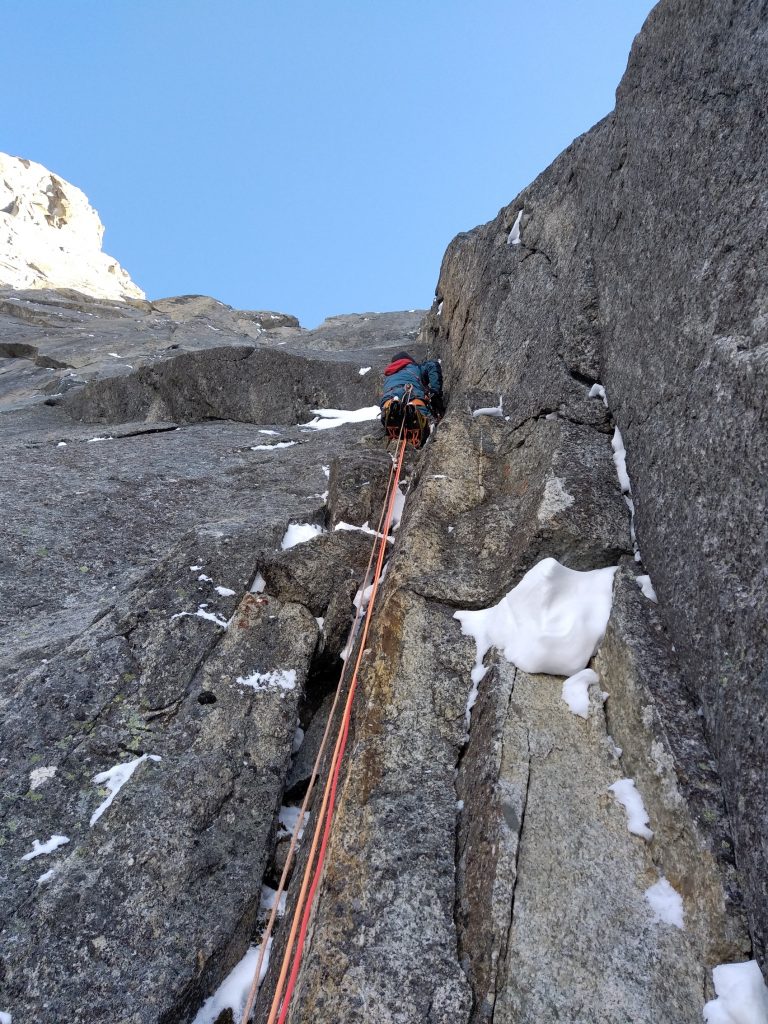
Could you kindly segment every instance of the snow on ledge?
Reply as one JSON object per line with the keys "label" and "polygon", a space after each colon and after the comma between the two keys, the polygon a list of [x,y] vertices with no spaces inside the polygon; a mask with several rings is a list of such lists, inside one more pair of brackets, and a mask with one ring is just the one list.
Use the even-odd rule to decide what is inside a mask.
{"label": "snow on ledge", "polygon": [[503,396],[499,395],[499,405],[495,407],[484,407],[472,411],[472,417],[477,418],[481,416],[489,416],[503,418]]}
{"label": "snow on ledge", "polygon": [[297,545],[308,542],[323,534],[324,532],[323,528],[317,524],[303,523],[290,523],[282,539],[280,546],[280,550],[287,550]]}
{"label": "snow on ledge", "polygon": [[[260,945],[250,946],[243,957],[222,982],[214,993],[205,1001],[193,1020],[191,1024],[213,1024],[226,1009],[231,1010],[235,1024],[242,1024],[242,1016],[260,954]],[[259,977],[259,986],[263,980],[268,969],[272,942],[271,937],[268,942]]]}
{"label": "snow on ledge", "polygon": [[376,405],[355,410],[311,409],[316,418],[302,425],[305,428],[320,430],[334,428],[347,423],[355,423],[379,419],[382,410]]}
{"label": "snow on ledge", "polygon": [[768,991],[758,964],[754,959],[748,962],[719,965],[713,969],[713,981],[717,998],[707,1003],[703,1010],[703,1016],[707,1024],[768,1024]]}
{"label": "snow on ledge", "polygon": [[596,672],[587,668],[571,676],[564,681],[562,689],[562,699],[569,707],[572,713],[584,719],[589,719],[589,685],[599,682],[599,677]]}
{"label": "snow on ledge", "polygon": [[583,572],[567,568],[552,558],[546,558],[533,567],[498,604],[488,609],[459,611],[453,615],[461,624],[463,634],[475,638],[477,655],[471,681],[479,682],[486,673],[483,660],[491,646],[500,649],[507,660],[526,672],[570,676],[585,668],[603,637],[612,605],[612,587],[616,566]]}

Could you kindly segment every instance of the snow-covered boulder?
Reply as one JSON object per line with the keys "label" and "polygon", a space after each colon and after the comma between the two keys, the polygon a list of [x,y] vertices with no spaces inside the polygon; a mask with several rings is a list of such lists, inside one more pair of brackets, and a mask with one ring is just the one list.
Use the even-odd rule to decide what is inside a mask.
{"label": "snow-covered boulder", "polygon": [[104,229],[98,215],[82,191],[36,162],[0,153],[0,284],[18,289],[43,288],[62,288],[73,289],[91,296],[116,300],[145,298],[143,291],[135,285],[125,270],[101,249]]}

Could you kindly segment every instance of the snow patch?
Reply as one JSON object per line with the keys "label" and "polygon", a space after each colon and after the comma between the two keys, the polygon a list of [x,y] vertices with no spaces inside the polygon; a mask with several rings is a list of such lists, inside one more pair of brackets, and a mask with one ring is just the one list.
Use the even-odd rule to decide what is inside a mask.
{"label": "snow patch", "polygon": [[627,827],[630,832],[643,838],[647,841],[651,841],[654,834],[649,827],[649,818],[643,802],[642,797],[636,788],[633,780],[628,778],[619,780],[608,788],[615,798],[625,809],[627,817]]}
{"label": "snow patch", "polygon": [[520,233],[523,210],[521,209],[518,213],[513,225],[509,233],[507,240],[507,245],[517,245],[521,244],[521,237]]}
{"label": "snow patch", "polygon": [[498,604],[488,609],[457,611],[453,616],[461,622],[463,634],[475,638],[477,654],[471,681],[479,683],[486,671],[482,661],[491,646],[500,649],[506,659],[526,672],[570,676],[585,668],[603,637],[612,603],[612,585],[616,567],[580,572],[563,566],[551,557],[538,562]]}
{"label": "snow patch", "polygon": [[109,795],[99,806],[90,818],[90,826],[94,825],[110,806],[121,789],[130,779],[138,766],[144,761],[149,760],[160,762],[161,756],[146,753],[132,761],[119,763],[111,768],[94,776],[92,781],[98,786],[105,786],[109,791]]}
{"label": "snow patch", "polygon": [[[383,534],[372,529],[367,521],[361,526],[355,526],[343,521],[341,521],[334,526],[334,531],[356,531],[361,532],[383,539]],[[393,538],[389,537],[386,538],[389,543],[393,543]]]}
{"label": "snow patch", "polygon": [[263,435],[270,436],[280,436],[280,432],[275,430],[269,429],[259,429],[258,432]]}
{"label": "snow patch", "polygon": [[[301,817],[301,807],[283,805],[280,809],[278,817],[281,828],[278,833],[278,838],[288,836],[292,836],[298,822]],[[296,838],[300,840],[303,836],[306,825],[308,823],[310,816],[309,812],[305,812],[302,819],[302,823]]]}
{"label": "snow patch", "polygon": [[657,882],[646,890],[644,895],[658,921],[674,925],[684,931],[684,910],[682,898],[663,875]]}
{"label": "snow patch", "polygon": [[266,444],[249,447],[251,451],[259,451],[264,450],[264,451],[280,449],[290,447],[296,445],[297,441],[287,441],[283,442],[279,442],[271,444]]}
{"label": "snow patch", "polygon": [[503,418],[503,396],[499,395],[499,405],[495,407],[483,407],[472,411],[473,419],[482,416],[489,416]]}
{"label": "snow patch", "polygon": [[590,389],[588,397],[591,398],[601,398],[605,407],[608,408],[608,402],[606,392],[604,387],[598,383],[594,383]]}
{"label": "snow patch", "polygon": [[704,1020],[709,1024],[768,1024],[768,991],[756,960],[746,962],[720,965],[713,969],[713,981],[717,998],[707,1003],[703,1010]]}
{"label": "snow patch", "polygon": [[98,436],[88,439],[86,439],[86,443],[100,442],[103,441],[113,440],[115,438],[112,436]]}
{"label": "snow patch", "polygon": [[258,572],[250,589],[250,593],[263,593],[266,588],[266,582],[262,574]]}
{"label": "snow patch", "polygon": [[618,427],[615,427],[614,433],[612,441],[613,457],[622,492],[626,494],[631,493],[631,485],[626,466],[626,452],[621,433]]}
{"label": "snow patch", "polygon": [[21,860],[28,861],[34,859],[42,855],[48,854],[60,847],[71,842],[67,836],[59,835],[52,835],[49,840],[42,842],[36,839],[33,842],[33,850],[22,856]]}
{"label": "snow patch", "polygon": [[325,532],[323,528],[316,524],[302,523],[291,523],[283,537],[280,546],[280,550],[287,550],[299,544],[309,542]]}
{"label": "snow patch", "polygon": [[369,366],[367,367],[361,367],[359,370],[359,375],[362,376],[366,375],[373,368]]}
{"label": "snow patch", "polygon": [[0,1024],[12,1024],[12,1015],[9,1013],[0,1010]]}
{"label": "snow patch", "polygon": [[635,578],[635,583],[639,586],[644,596],[653,602],[657,604],[657,596],[655,590],[652,585],[651,580],[649,575],[640,575]]}
{"label": "snow patch", "polygon": [[207,606],[207,602],[199,605],[196,612],[179,612],[171,616],[171,621],[183,617],[199,617],[213,622],[222,628],[227,629],[229,624],[228,621],[221,618],[213,613],[206,611]]}
{"label": "snow patch", "polygon": [[[291,670],[276,669],[265,673],[254,672],[247,676],[238,676],[236,682],[241,685],[247,686],[258,692],[264,692],[277,690],[288,691],[294,689],[296,685],[296,670]],[[282,692],[281,696],[286,695]]]}
{"label": "snow patch", "polygon": [[355,423],[379,419],[382,409],[377,405],[354,410],[316,409],[311,410],[315,415],[314,419],[304,424],[303,427],[319,430],[334,428],[347,423]]}
{"label": "snow patch", "polygon": [[565,679],[562,689],[562,698],[568,705],[572,713],[585,719],[589,718],[589,685],[600,681],[597,673],[590,669],[585,669]]}
{"label": "snow patch", "polygon": [[234,596],[236,592],[232,589],[222,586],[216,586],[215,589],[218,594],[223,597],[227,597]]}
{"label": "snow patch", "polygon": [[[260,909],[265,916],[270,913],[275,906],[277,891],[266,885],[263,885],[261,890]],[[287,892],[284,891],[281,895],[278,904],[277,917],[282,917],[285,912],[287,896]]]}
{"label": "snow patch", "polygon": [[398,486],[394,499],[391,521],[391,529],[398,529],[405,506],[406,496]]}
{"label": "snow patch", "polygon": [[53,878],[57,870],[55,866],[38,877],[37,881],[37,885],[45,884]]}
{"label": "snow patch", "polygon": [[[234,1024],[245,1024],[242,1020],[243,1013],[260,954],[260,945],[250,947],[244,956],[227,976],[215,992],[205,1001],[191,1024],[213,1024],[225,1010],[231,1009]],[[259,975],[259,986],[263,980],[268,968],[272,941],[270,937]]]}

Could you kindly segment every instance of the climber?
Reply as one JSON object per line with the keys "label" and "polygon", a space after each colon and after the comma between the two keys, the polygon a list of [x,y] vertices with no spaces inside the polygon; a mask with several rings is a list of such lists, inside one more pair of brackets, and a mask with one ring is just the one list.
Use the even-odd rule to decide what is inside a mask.
{"label": "climber", "polygon": [[405,418],[405,430],[410,441],[418,447],[422,446],[444,413],[441,366],[439,360],[431,360],[419,365],[407,352],[399,352],[384,371],[384,388],[381,403],[381,421],[389,436],[398,436]]}

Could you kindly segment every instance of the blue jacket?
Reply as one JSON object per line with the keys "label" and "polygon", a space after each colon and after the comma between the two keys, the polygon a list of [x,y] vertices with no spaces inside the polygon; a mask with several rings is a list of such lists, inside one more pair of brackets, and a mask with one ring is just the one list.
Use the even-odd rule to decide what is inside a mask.
{"label": "blue jacket", "polygon": [[395,397],[402,399],[409,384],[411,385],[410,397],[420,399],[429,405],[434,397],[442,395],[442,372],[438,360],[431,360],[419,365],[407,353],[403,352],[398,354],[384,371],[384,389],[380,405]]}

